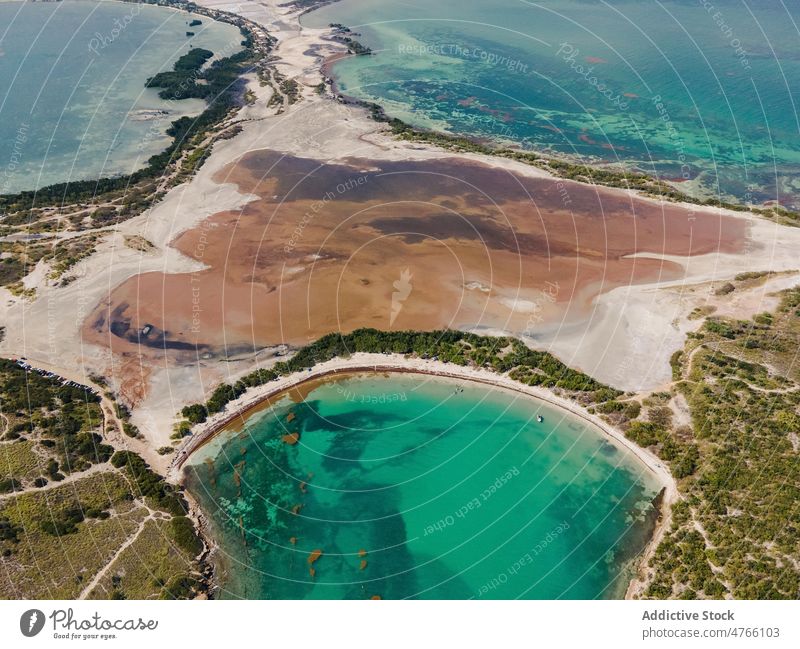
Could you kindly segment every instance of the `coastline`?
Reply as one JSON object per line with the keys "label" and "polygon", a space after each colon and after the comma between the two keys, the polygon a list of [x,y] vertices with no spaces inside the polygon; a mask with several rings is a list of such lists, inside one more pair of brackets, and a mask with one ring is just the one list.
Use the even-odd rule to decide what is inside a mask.
{"label": "coastline", "polygon": [[[137,166],[129,171],[121,173],[103,173],[82,177],[58,179],[27,189],[17,189],[0,193],[0,200],[7,201],[23,199],[41,194],[45,197],[54,191],[93,183],[97,185],[96,193],[98,197],[111,193],[120,186],[134,185],[143,178],[155,177],[159,174],[150,173],[150,159],[158,157],[169,151],[177,140],[167,132],[173,127],[175,121],[185,117],[195,120],[212,105],[204,99],[167,99],[159,98],[160,104],[155,108],[143,108],[137,110],[145,117],[138,119],[133,112],[126,117],[132,121],[151,121],[154,115],[159,114],[171,118],[163,124],[158,133],[150,132],[144,134],[144,139],[153,138],[164,140],[164,145],[149,155],[137,154]],[[199,7],[199,11],[193,12],[188,10],[186,5],[181,5],[169,0],[165,3],[148,0],[94,0],[98,3],[109,5],[129,5],[137,8],[137,16],[143,4],[149,10],[153,8],[182,15],[187,18],[195,14],[202,15],[217,24],[238,27],[232,13],[214,14]],[[238,50],[228,53],[229,45],[224,50],[215,52],[208,64],[227,58],[241,51],[242,47],[238,45]],[[65,205],[78,205],[86,200],[70,197],[67,190]],[[33,206],[38,209],[49,206],[48,199],[40,196],[38,205]],[[155,73],[150,72],[143,80],[142,89],[148,89],[144,82]],[[193,108],[188,108],[191,101],[202,102]],[[19,0],[0,0],[5,3],[19,2]],[[64,0],[54,0],[49,4],[58,4]],[[103,189],[103,185],[108,185],[110,189]],[[216,127],[226,120],[221,119]]]}
{"label": "coastline", "polygon": [[[252,388],[220,412],[195,427],[196,432],[179,447],[167,475],[168,480],[183,484],[183,467],[192,454],[219,435],[239,424],[274,398],[310,382],[333,377],[344,377],[366,373],[408,373],[434,377],[469,381],[512,392],[545,402],[569,413],[594,427],[617,448],[632,455],[661,485],[659,510],[651,538],[635,562],[635,573],[625,593],[625,600],[639,597],[647,586],[646,565],[671,523],[671,507],[680,497],[676,481],[662,461],[652,453],[628,440],[622,431],[611,425],[573,401],[555,394],[544,388],[522,384],[505,375],[474,367],[456,365],[426,359],[410,358],[397,354],[357,353],[348,358],[337,358],[317,364],[307,371],[294,373],[258,387]],[[203,534],[204,540],[209,543],[208,536]]]}
{"label": "coastline", "polygon": [[[286,152],[296,151],[328,162],[361,153],[387,159],[423,159],[457,157],[569,184],[577,181],[559,179],[544,170],[518,162],[475,153],[459,154],[436,147],[397,141],[362,108],[341,105],[332,98],[319,98],[304,84],[305,99],[278,116],[262,104],[243,108],[235,120],[244,126],[239,136],[215,143],[213,152],[191,181],[175,187],[154,209],[124,223],[100,251],[77,266],[82,275],[68,287],[41,289],[42,296],[32,306],[19,299],[7,311],[7,334],[2,348],[6,353],[46,359],[55,367],[75,367],[80,374],[96,369],[117,379],[124,372],[107,349],[85,344],[79,329],[88,311],[115,285],[132,276],[149,271],[176,272],[198,270],[203,267],[168,245],[176,237],[221,210],[241,208],[256,197],[241,194],[233,184],[213,180],[217,172],[249,151],[267,147]],[[613,296],[617,306],[624,301],[625,312],[611,304],[612,294],[602,296],[588,337],[583,331],[558,333],[558,342],[549,346],[566,362],[617,386],[623,378],[615,359],[626,359],[626,376],[645,376],[636,360],[641,358],[645,370],[662,358],[666,361],[688,330],[700,327],[701,321],[681,321],[681,330],[674,332],[670,322],[694,307],[683,293],[665,291],[665,283],[619,288]],[[253,368],[248,362],[220,367],[151,368],[150,393],[134,410],[133,421],[147,438],[148,460],[155,469],[166,472],[168,459],[155,453],[155,449],[168,443],[176,413],[185,404],[196,400],[222,380],[231,380]],[[718,281],[754,267],[790,268],[796,265],[795,252],[788,253],[800,233],[741,213],[732,213],[738,218],[751,220],[755,237],[773,244],[756,244],[748,256],[712,254],[684,259],[687,278],[668,285],[686,290],[688,282]],[[297,25],[297,12],[280,7],[272,0],[265,5],[243,2],[243,13],[260,12],[249,19],[264,25],[278,40],[275,65],[289,77],[303,79],[305,84],[318,80],[321,51],[308,55],[312,45],[338,52],[345,48],[321,38],[327,30],[310,30]],[[123,234],[142,234],[157,246],[153,253],[141,254],[124,246]],[[611,337],[624,338],[629,330],[654,332],[633,351]],[[596,191],[634,197],[633,190],[599,187]],[[58,312],[67,326],[50,329],[51,312]],[[692,206],[695,211],[716,214],[728,212],[721,208]],[[695,302],[706,303],[714,288],[696,294]],[[269,88],[258,91],[256,82],[249,84],[263,98],[269,96]],[[615,362],[585,356],[600,352]],[[761,300],[753,299],[752,311],[761,310]],[[654,537],[670,523],[665,519],[657,528]],[[779,230],[787,235],[777,250]],[[659,332],[669,332],[669,345]],[[214,0],[202,3],[213,10]],[[549,400],[550,394],[531,394]],[[142,372],[134,362],[133,374]],[[767,283],[759,292],[767,294]]]}
{"label": "coastline", "polygon": [[[257,197],[241,194],[233,184],[214,180],[215,174],[247,152],[276,145],[283,151],[309,149],[308,155],[329,162],[362,151],[389,159],[416,160],[455,157],[550,179],[555,183],[577,183],[523,163],[476,153],[456,153],[437,146],[398,142],[382,124],[372,121],[363,107],[339,105],[334,99],[312,97],[276,116],[261,105],[242,108],[235,119],[244,131],[232,139],[215,142],[213,152],[195,176],[172,190],[157,206],[121,225],[92,257],[76,265],[81,274],[71,287],[42,287],[35,305],[15,298],[5,310],[6,338],[2,354],[46,358],[55,372],[78,378],[102,367],[116,383],[124,363],[106,349],[86,344],[79,333],[83,317],[115,284],[147,271],[183,272],[201,270],[202,264],[187,258],[169,245],[175,237],[224,209],[239,209]],[[800,232],[740,211],[732,215],[747,221],[750,232],[746,254],[711,254],[674,259],[686,269],[684,279],[623,287],[599,296],[588,329],[552,332],[552,337],[527,340],[531,347],[550,350],[565,362],[615,386],[630,389],[652,389],[653,376],[669,375],[668,356],[685,343],[686,333],[701,327],[703,319],[688,320],[685,316],[697,305],[715,305],[719,313],[743,318],[764,310],[773,290],[797,284],[797,275],[771,278],[761,286],[735,293],[732,300],[715,296],[713,284],[750,269],[797,269],[795,248],[800,240]],[[231,380],[255,367],[250,359],[242,361],[185,367],[148,367],[149,397],[134,408],[134,420],[147,438],[140,443],[143,455],[157,471],[179,480],[174,474],[193,452],[277,395],[324,376],[316,373],[325,363],[298,375],[295,385],[281,385],[282,380],[250,390],[215,419],[195,428],[206,437],[190,449],[194,435],[175,451],[188,450],[177,466],[166,466],[172,456],[156,456],[155,449],[168,442],[176,411],[223,380]],[[487,371],[441,363],[414,367],[411,359],[377,354],[375,364],[330,369],[326,376],[342,376],[354,372],[402,372],[472,381],[524,394],[564,409],[598,427],[615,445],[621,444],[655,475],[660,459],[626,439],[623,433],[569,400]],[[292,12],[281,13],[281,37],[275,65],[311,79],[309,56],[302,47],[315,42],[323,49],[337,46],[290,24],[295,17]],[[636,561],[637,573],[628,586],[625,599],[637,598],[647,586],[646,565],[671,525],[671,505],[681,497],[671,473],[663,467],[674,490],[671,495],[668,483],[651,538]],[[203,556],[213,555],[216,545],[201,508],[191,499],[191,516],[206,546]],[[155,242],[155,251],[143,254],[125,247],[123,237],[142,233]],[[662,204],[660,200],[629,189],[597,187],[597,192],[607,192]],[[696,213],[725,214],[724,207],[690,205]],[[259,91],[257,80],[250,84],[260,101],[272,91],[267,87]],[[330,128],[335,136],[314,140]],[[267,0],[262,12],[280,6]],[[326,116],[332,122],[343,119],[349,124],[325,124]],[[59,313],[57,329],[51,313]],[[468,368],[477,376],[462,376]]]}
{"label": "coastline", "polygon": [[[457,153],[438,147],[397,140],[363,108],[343,105],[329,95],[321,98],[313,88],[321,81],[320,64],[330,54],[343,51],[345,46],[324,39],[328,30],[304,28],[298,24],[299,12],[271,0],[261,4],[247,0],[241,4],[240,16],[276,40],[272,65],[286,78],[297,79],[304,98],[278,113],[269,104],[275,89],[260,85],[254,73],[247,87],[257,95],[256,103],[242,107],[230,124],[242,127],[237,136],[215,142],[211,154],[192,179],[173,188],[149,210],[120,224],[110,236],[98,243],[96,253],[74,265],[75,280],[66,287],[49,286],[44,272],[30,275],[24,288],[37,290],[34,302],[5,291],[6,338],[0,346],[4,354],[43,359],[57,367],[85,368],[86,373],[106,374],[127,399],[132,393],[133,421],[154,449],[169,443],[176,412],[184,405],[202,399],[207,387],[245,374],[253,368],[253,358],[189,365],[140,364],[115,358],[107,345],[89,344],[82,336],[82,326],[90,311],[107,297],[111,289],[132,277],[152,271],[171,273],[198,271],[205,266],[175,250],[169,243],[221,211],[242,209],[258,197],[241,193],[228,177],[214,177],[248,152],[266,148],[330,163],[354,157],[412,161],[451,158],[468,160],[538,178],[549,178],[560,187],[579,182],[555,177],[546,170],[513,160],[475,153]],[[715,207],[688,205],[696,214],[731,215],[746,221],[751,232],[747,255],[710,254],[679,259],[685,270],[682,280],[624,287],[600,296],[585,326],[540,332],[528,344],[555,352],[566,363],[623,389],[653,389],[669,379],[669,356],[682,345],[686,333],[700,326],[700,320],[685,320],[693,308],[717,301],[711,284],[698,288],[698,284],[728,280],[744,270],[786,270],[797,267],[795,251],[800,244],[800,229],[784,227],[768,220]],[[753,299],[743,317],[756,313],[773,284],[768,283],[751,291]],[[596,187],[595,191],[632,200],[658,201],[621,188]],[[145,254],[126,247],[124,236],[141,236],[153,243],[153,249]],[[154,452],[148,458],[154,467],[166,468],[165,459]],[[220,0],[204,0],[206,11],[225,6]],[[65,326],[53,328],[48,324],[56,311]],[[624,374],[615,359],[626,358]]]}

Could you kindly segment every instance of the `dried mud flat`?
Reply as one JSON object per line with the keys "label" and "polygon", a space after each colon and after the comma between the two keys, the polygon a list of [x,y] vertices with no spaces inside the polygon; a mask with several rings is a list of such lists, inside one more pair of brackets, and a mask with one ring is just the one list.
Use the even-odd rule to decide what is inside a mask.
{"label": "dried mud flat", "polygon": [[586,319],[596,297],[619,287],[682,279],[683,265],[664,257],[739,253],[745,249],[748,228],[746,220],[680,205],[664,205],[620,192],[540,177],[529,177],[473,161],[455,158],[411,161],[381,161],[353,158],[330,164],[261,149],[248,154],[216,175],[219,182],[235,183],[241,193],[259,196],[239,210],[219,212],[179,236],[172,245],[189,258],[207,265],[205,270],[174,274],[155,272],[134,276],[112,290],[85,322],[84,338],[123,353],[168,353],[178,363],[196,362],[199,357],[230,356],[282,343],[300,345],[331,332],[348,332],[364,326],[386,329],[470,328],[505,331],[532,336]]}

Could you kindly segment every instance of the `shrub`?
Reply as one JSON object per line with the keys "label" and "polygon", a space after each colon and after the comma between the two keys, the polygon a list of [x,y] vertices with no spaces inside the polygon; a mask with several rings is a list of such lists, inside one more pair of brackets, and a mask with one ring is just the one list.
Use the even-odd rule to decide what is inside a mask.
{"label": "shrub", "polygon": [[669,407],[663,406],[659,407],[650,408],[647,414],[648,420],[660,428],[668,428],[672,422],[673,412]]}
{"label": "shrub", "polygon": [[6,517],[0,517],[0,542],[5,541],[9,541],[15,543],[19,541],[18,535],[22,532],[21,528],[15,525]]}
{"label": "shrub", "polygon": [[128,477],[133,481],[136,494],[153,500],[158,508],[176,516],[181,516],[185,514],[187,508],[182,496],[177,492],[157,474],[153,471],[141,457],[132,451],[117,451],[111,458],[112,465],[119,469],[123,469]]}
{"label": "shrub", "polygon": [[658,436],[660,428],[651,422],[633,421],[629,426],[626,432],[626,436],[640,446],[644,447],[654,445],[659,441]]}
{"label": "shrub", "polygon": [[165,585],[164,590],[161,595],[161,599],[189,599],[194,589],[199,585],[198,581],[188,576],[175,576]]}
{"label": "shrub", "polygon": [[720,296],[728,295],[735,290],[735,286],[731,283],[727,282],[715,291],[715,295]]}
{"label": "shrub", "polygon": [[77,525],[84,520],[84,514],[80,506],[76,506],[65,510],[54,515],[47,519],[40,521],[40,526],[43,531],[54,536],[60,536],[74,533],[78,531]]}
{"label": "shrub", "polygon": [[630,401],[625,404],[625,408],[624,412],[625,416],[629,419],[636,419],[639,415],[641,411],[641,406],[640,402],[636,401]]}
{"label": "shrub", "polygon": [[625,410],[625,404],[615,400],[610,400],[597,405],[596,410],[598,412],[608,414],[615,412],[619,412]]}
{"label": "shrub", "polygon": [[201,404],[193,404],[184,407],[181,412],[186,419],[193,424],[196,424],[205,422],[207,418],[207,412],[205,407]]}
{"label": "shrub", "polygon": [[174,516],[170,522],[170,529],[172,537],[180,548],[193,557],[197,556],[202,550],[203,546],[202,542],[196,533],[193,524],[190,519],[185,516]]}
{"label": "shrub", "polygon": [[17,480],[13,478],[9,478],[4,480],[0,480],[0,493],[7,493],[19,491],[22,487],[21,483]]}

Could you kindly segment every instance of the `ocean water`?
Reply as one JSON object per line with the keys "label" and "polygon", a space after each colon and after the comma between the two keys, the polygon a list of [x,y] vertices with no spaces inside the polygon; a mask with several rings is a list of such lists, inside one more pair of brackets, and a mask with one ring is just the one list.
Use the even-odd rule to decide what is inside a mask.
{"label": "ocean water", "polygon": [[467,382],[402,374],[383,375],[369,374],[315,383],[302,398],[281,397],[249,418],[242,430],[225,432],[193,455],[186,469],[187,485],[208,515],[220,550],[217,557],[222,597],[290,599],[395,598],[509,599],[514,598],[610,598],[624,595],[633,558],[642,550],[652,529],[656,486],[640,464],[578,418],[528,397]]}
{"label": "ocean water", "polygon": [[62,2],[0,2],[0,188],[0,194],[39,188],[53,183],[126,174],[144,166],[149,157],[163,150],[171,140],[164,134],[170,123],[182,115],[197,115],[205,108],[200,100],[172,101],[159,99],[156,89],[144,89],[145,80],[160,71],[171,69],[175,60],[193,47],[203,47],[224,58],[240,50],[242,38],[238,28],[201,17],[202,25],[188,27],[195,16],[163,7],[106,1],[66,0]]}
{"label": "ocean water", "polygon": [[700,196],[719,196],[755,204],[778,200],[789,206],[800,207],[800,127],[796,97],[800,86],[799,3],[762,0],[651,0],[490,0],[479,2],[410,0],[400,3],[383,0],[343,0],[306,15],[302,22],[315,28],[338,22],[349,26],[376,54],[342,59],[332,69],[343,94],[384,104],[389,114],[416,124],[496,139],[529,149],[576,156],[597,162],[623,163],[680,183],[684,191]]}

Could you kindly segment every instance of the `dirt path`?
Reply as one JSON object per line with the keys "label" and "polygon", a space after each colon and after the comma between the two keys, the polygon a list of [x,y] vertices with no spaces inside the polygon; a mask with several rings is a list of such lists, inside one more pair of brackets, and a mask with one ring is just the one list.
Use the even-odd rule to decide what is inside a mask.
{"label": "dirt path", "polygon": [[107,573],[110,568],[124,551],[133,544],[142,532],[147,522],[155,518],[151,509],[148,514],[140,523],[136,531],[124,542],[101,570],[97,572],[88,585],[82,590],[77,599],[82,600],[87,598],[100,581]]}
{"label": "dirt path", "polygon": [[6,500],[29,493],[34,494],[44,492],[64,486],[76,482],[96,473],[107,472],[117,472],[110,464],[103,463],[101,464],[94,464],[84,471],[69,474],[61,481],[50,480],[47,484],[42,487],[34,487],[0,495],[0,503]]}
{"label": "dirt path", "polygon": [[50,372],[67,381],[73,381],[96,390],[100,399],[101,409],[104,415],[104,419],[102,427],[103,438],[117,450],[132,450],[144,457],[151,466],[159,466],[159,458],[152,447],[143,440],[127,436],[124,432],[124,423],[116,413],[116,404],[106,396],[106,387],[96,383],[82,370],[72,370],[54,365],[36,358],[26,357],[26,361],[32,368]]}

